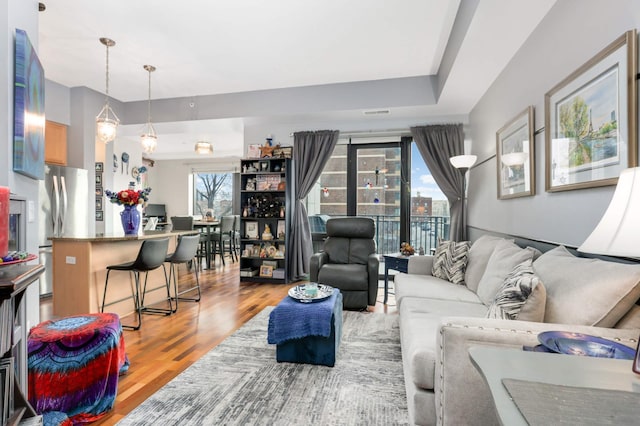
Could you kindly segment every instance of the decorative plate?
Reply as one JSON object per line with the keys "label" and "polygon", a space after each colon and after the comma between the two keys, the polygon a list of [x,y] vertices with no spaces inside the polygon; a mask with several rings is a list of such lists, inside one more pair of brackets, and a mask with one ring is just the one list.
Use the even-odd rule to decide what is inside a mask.
{"label": "decorative plate", "polygon": [[606,358],[625,359],[630,360],[635,358],[635,350],[631,348],[614,341],[584,334],[560,331],[549,331],[538,334],[538,339],[544,346],[555,352],[564,354],[585,356]]}
{"label": "decorative plate", "polygon": [[300,302],[305,303],[309,303],[318,302],[326,299],[332,295],[333,291],[333,287],[326,285],[318,284],[317,296],[311,297],[306,295],[305,291],[306,285],[301,285],[295,286],[289,289],[288,295],[294,299]]}
{"label": "decorative plate", "polygon": [[0,263],[0,267],[15,264],[31,261],[36,259],[38,255],[32,254],[28,254],[26,258],[13,260],[11,261],[5,261]]}

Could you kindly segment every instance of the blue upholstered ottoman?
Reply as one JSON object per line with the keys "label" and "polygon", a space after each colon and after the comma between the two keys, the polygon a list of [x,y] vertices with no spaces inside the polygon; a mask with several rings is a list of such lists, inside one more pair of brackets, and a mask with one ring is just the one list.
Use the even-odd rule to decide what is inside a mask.
{"label": "blue upholstered ottoman", "polygon": [[314,303],[302,303],[288,296],[279,303],[270,314],[268,333],[268,342],[276,345],[276,361],[281,362],[303,363],[330,366],[334,366],[340,342],[342,329],[342,295],[338,289],[334,289],[332,296],[325,300]]}

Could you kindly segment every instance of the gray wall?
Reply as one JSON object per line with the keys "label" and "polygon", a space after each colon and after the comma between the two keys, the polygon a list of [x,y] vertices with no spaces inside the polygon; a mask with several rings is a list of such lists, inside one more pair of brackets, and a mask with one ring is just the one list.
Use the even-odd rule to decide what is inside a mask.
{"label": "gray wall", "polygon": [[470,171],[468,221],[470,226],[498,232],[570,245],[580,245],[597,224],[613,195],[614,187],[610,187],[548,193],[544,189],[544,131],[535,137],[536,196],[506,200],[497,200],[496,131],[529,105],[535,107],[535,130],[544,128],[544,94],[627,30],[640,27],[640,6],[637,0],[618,0],[614,2],[604,2],[600,0],[561,0],[556,4],[469,115],[470,130],[467,136],[473,140],[473,153],[478,155],[478,165]]}
{"label": "gray wall", "polygon": [[[26,31],[35,50],[38,50],[38,11],[37,1],[29,0],[10,0],[0,2],[0,57],[5,58],[3,65],[0,70],[0,128],[0,185],[9,187],[11,192],[26,197],[33,214],[28,216],[27,229],[27,250],[31,253],[38,253],[38,195],[39,181],[13,172],[13,133],[14,69],[13,64],[15,40],[15,29],[19,28]],[[39,321],[39,291],[36,283],[27,290],[27,326],[35,326]]]}

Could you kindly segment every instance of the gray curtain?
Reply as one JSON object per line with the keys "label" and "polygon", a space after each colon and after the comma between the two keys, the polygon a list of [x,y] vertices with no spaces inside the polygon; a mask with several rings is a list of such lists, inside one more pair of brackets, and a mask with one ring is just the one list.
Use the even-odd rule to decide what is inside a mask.
{"label": "gray curtain", "polygon": [[449,125],[437,125],[413,127],[410,129],[417,146],[423,158],[435,181],[447,198],[450,205],[450,240],[461,241],[466,239],[466,220],[462,203],[464,187],[464,175],[462,171],[457,169],[451,165],[449,158],[455,156],[464,154],[464,133],[462,124],[453,124]]}
{"label": "gray curtain", "polygon": [[309,273],[310,258],[313,252],[311,233],[306,208],[303,201],[318,180],[337,143],[339,131],[335,130],[326,130],[322,131],[294,132],[293,158],[295,171],[294,175],[295,181],[295,210],[292,222],[292,250],[288,257],[291,259],[290,267],[292,278],[301,278]]}

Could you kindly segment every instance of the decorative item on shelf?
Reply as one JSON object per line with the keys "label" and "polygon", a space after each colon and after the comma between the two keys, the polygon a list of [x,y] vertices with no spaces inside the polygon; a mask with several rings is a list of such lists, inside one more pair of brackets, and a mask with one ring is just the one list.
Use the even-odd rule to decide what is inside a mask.
{"label": "decorative item on shelf", "polygon": [[105,104],[104,106],[96,118],[96,135],[99,140],[106,144],[114,140],[116,136],[117,128],[119,124],[119,120],[109,105],[109,47],[115,46],[116,42],[108,38],[99,38],[101,43],[106,46],[106,81]]}
{"label": "decorative item on shelf", "polygon": [[244,217],[248,217],[249,213],[249,208],[245,206],[243,210],[243,212],[242,216]]}
{"label": "decorative item on shelf", "polygon": [[144,153],[153,153],[157,146],[157,136],[154,128],[151,122],[151,72],[155,71],[156,67],[152,65],[144,65],[143,67],[148,73],[148,118],[147,122],[144,127],[143,132],[141,136],[141,142],[143,149]]}
{"label": "decorative item on shelf", "polygon": [[322,194],[325,198],[329,197],[330,193],[328,188],[327,187],[323,187],[321,190]]}
{"label": "decorative item on shelf", "polygon": [[124,206],[124,209],[121,213],[121,221],[125,235],[135,235],[138,233],[140,222],[140,213],[137,208],[138,204],[145,205],[148,200],[149,193],[151,192],[151,188],[146,188],[143,190],[135,190],[135,182],[130,182],[128,189],[117,192],[113,192],[109,190],[105,190],[105,194],[111,203]]}
{"label": "decorative item on shelf", "polygon": [[263,158],[271,158],[273,155],[274,149],[277,149],[281,146],[277,145],[273,146],[274,145],[269,145],[267,140],[264,145],[260,147],[260,157]]}
{"label": "decorative item on shelf", "polygon": [[286,207],[282,206],[280,208],[279,216],[280,218],[284,218],[285,216],[285,208]]}
{"label": "decorative item on shelf", "polygon": [[277,190],[280,191],[285,191],[286,189],[286,182],[284,181],[280,181],[277,186]]}
{"label": "decorative item on shelf", "polygon": [[256,188],[255,183],[255,179],[252,179],[250,178],[246,180],[245,190],[250,191],[254,191]]}
{"label": "decorative item on shelf", "polygon": [[274,172],[279,172],[281,171],[281,167],[280,164],[274,164],[273,169]]}
{"label": "decorative item on shelf", "polygon": [[400,248],[400,252],[402,255],[409,256],[415,254],[415,250],[410,244],[406,242],[402,242]]}
{"label": "decorative item on shelf", "polygon": [[265,240],[272,240],[273,238],[270,228],[268,224],[265,224],[264,232],[262,234],[262,239]]}
{"label": "decorative item on shelf", "polygon": [[248,158],[258,158],[261,156],[260,153],[260,145],[258,144],[252,144],[248,146],[247,155]]}
{"label": "decorative item on shelf", "polygon": [[378,194],[379,193],[375,193],[373,201],[376,204],[378,204],[380,201]]}

